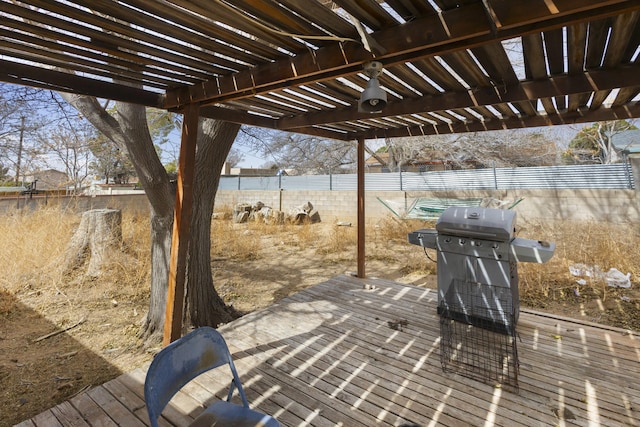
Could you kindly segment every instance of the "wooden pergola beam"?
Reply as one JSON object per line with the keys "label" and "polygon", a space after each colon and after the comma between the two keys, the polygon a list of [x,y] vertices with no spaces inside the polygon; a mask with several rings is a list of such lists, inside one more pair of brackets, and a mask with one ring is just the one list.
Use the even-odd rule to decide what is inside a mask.
{"label": "wooden pergola beam", "polygon": [[145,90],[106,81],[102,81],[91,78],[51,69],[46,69],[29,65],[5,61],[0,69],[0,80],[15,84],[90,96],[158,108],[163,108],[164,102],[164,94],[157,93]]}
{"label": "wooden pergola beam", "polygon": [[[640,3],[616,0],[593,0],[589,2],[570,0],[555,0],[556,11],[551,11],[537,2],[524,2],[517,8],[494,7],[500,25],[496,25],[488,17],[482,3],[473,3],[435,15],[428,16],[390,28],[370,34],[377,44],[383,47],[388,53],[377,54],[375,58],[387,67],[415,60],[482,45],[490,42],[552,29],[640,9]],[[373,55],[358,43],[348,42],[327,46],[308,53],[258,66],[252,69],[217,77],[196,86],[182,87],[167,91],[166,108],[176,108],[187,103],[196,102],[204,104],[220,102],[249,97],[295,85],[332,79],[360,72],[364,63],[372,59]],[[501,2],[489,1],[491,5],[500,6]]]}
{"label": "wooden pergola beam", "polygon": [[454,124],[427,125],[388,129],[375,129],[349,134],[351,140],[361,137],[367,139],[407,137],[425,135],[434,135],[514,129],[521,129],[535,127],[543,127],[557,125],[565,125],[603,121],[610,121],[632,119],[640,116],[640,107],[638,103],[633,102],[628,104],[607,109],[600,109],[594,110],[582,109],[572,112],[531,117],[518,117],[485,121],[478,121]]}
{"label": "wooden pergola beam", "polygon": [[284,117],[278,120],[276,125],[278,129],[294,131],[299,127],[305,127],[336,122],[363,120],[375,118],[425,113],[438,111],[462,109],[468,107],[532,101],[547,97],[559,97],[590,92],[611,90],[622,87],[640,87],[640,63],[627,66],[610,69],[596,70],[573,75],[563,74],[546,79],[530,80],[497,88],[492,86],[476,88],[466,91],[446,93],[442,95],[425,95],[418,98],[389,102],[383,111],[378,113],[363,113],[354,108],[349,107],[337,110],[323,111],[296,116]]}
{"label": "wooden pergola beam", "polygon": [[[258,116],[245,111],[232,110],[228,108],[224,108],[212,106],[204,106],[200,108],[200,116],[203,117],[235,123],[243,125],[255,126],[277,130],[282,130],[286,131],[289,129],[282,129],[279,125],[279,119],[274,119]],[[322,137],[327,139],[350,140],[346,132],[341,133],[330,129],[323,129],[322,127],[302,126],[294,130],[295,132]]]}

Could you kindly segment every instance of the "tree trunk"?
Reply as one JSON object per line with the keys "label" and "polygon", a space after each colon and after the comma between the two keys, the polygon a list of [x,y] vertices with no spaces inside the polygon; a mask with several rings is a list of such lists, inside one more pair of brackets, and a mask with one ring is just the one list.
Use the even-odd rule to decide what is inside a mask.
{"label": "tree trunk", "polygon": [[60,95],[83,115],[95,127],[119,148],[127,151],[150,204],[151,243],[151,277],[149,310],[141,331],[141,337],[151,339],[162,335],[164,322],[168,283],[168,276],[175,197],[175,191],[153,145],[147,124],[145,107],[118,102],[116,106],[117,112],[115,117],[106,112],[94,97],[61,93]]}
{"label": "tree trunk", "polygon": [[169,271],[169,262],[170,258],[173,220],[173,214],[164,216],[156,214],[152,207],[150,220],[151,228],[150,240],[151,248],[151,276],[149,308],[140,332],[141,337],[154,340],[158,337],[162,337],[163,332],[167,299]]}
{"label": "tree trunk", "polygon": [[199,135],[203,135],[198,140],[195,172],[194,193],[191,230],[191,236],[187,266],[185,324],[190,324],[196,327],[208,325],[215,327],[222,323],[226,323],[238,316],[234,310],[226,305],[215,289],[212,276],[210,251],[211,247],[211,219],[221,171],[225,160],[239,130],[239,125],[207,119],[201,119],[200,124]]}
{"label": "tree trunk", "polygon": [[71,240],[66,252],[65,271],[75,270],[84,264],[87,256],[89,256],[86,274],[93,277],[98,277],[101,273],[103,266],[113,259],[115,254],[119,252],[122,242],[121,211],[110,209],[97,209],[84,212],[79,226]]}
{"label": "tree trunk", "polygon": [[[167,298],[171,241],[175,200],[175,190],[157,154],[147,125],[146,110],[143,106],[117,102],[115,118],[108,114],[95,99],[79,95],[60,94],[111,141],[128,152],[151,207],[151,278],[149,310],[140,334],[144,339],[154,339],[163,332]],[[197,144],[191,239],[187,256],[187,270],[185,323],[197,326],[207,325],[216,326],[232,319],[235,313],[225,305],[213,286],[210,251],[210,231],[214,200],[220,177],[220,171],[239,129],[239,125],[202,119]]]}
{"label": "tree trunk", "polygon": [[123,142],[134,166],[140,182],[150,203],[151,209],[150,217],[151,235],[150,241],[151,247],[151,276],[149,309],[141,331],[141,337],[154,340],[163,333],[168,288],[171,241],[175,201],[175,186],[171,183],[164,167],[160,161],[148,128],[145,107],[126,103],[118,102],[116,107],[118,123],[125,137]]}

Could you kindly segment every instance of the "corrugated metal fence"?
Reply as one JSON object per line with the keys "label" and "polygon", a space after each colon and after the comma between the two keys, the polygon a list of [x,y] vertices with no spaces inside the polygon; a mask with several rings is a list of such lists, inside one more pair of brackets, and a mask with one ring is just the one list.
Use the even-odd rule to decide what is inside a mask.
{"label": "corrugated metal fence", "polygon": [[[627,162],[618,164],[511,168],[501,168],[428,172],[374,173],[365,175],[365,189],[381,191],[427,191],[460,190],[523,189],[634,189],[634,183],[631,167]],[[357,190],[357,174],[338,174],[333,175],[283,176],[253,177],[221,177],[219,190]]]}

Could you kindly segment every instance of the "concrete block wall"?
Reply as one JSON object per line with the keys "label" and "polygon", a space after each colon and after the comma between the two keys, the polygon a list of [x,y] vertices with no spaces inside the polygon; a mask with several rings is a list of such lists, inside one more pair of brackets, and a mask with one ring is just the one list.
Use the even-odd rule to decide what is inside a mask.
{"label": "concrete block wall", "polygon": [[534,190],[518,193],[525,200],[516,208],[520,216],[531,219],[554,220],[572,219],[577,220],[593,220],[611,222],[636,222],[640,220],[640,213],[638,199],[634,190],[561,190],[551,191]]}
{"label": "concrete block wall", "polygon": [[[433,198],[479,198],[510,203],[522,198],[521,202],[515,207],[520,221],[551,220],[592,220],[612,222],[640,222],[640,206],[635,190],[497,190],[492,191],[405,192],[401,191],[367,191],[365,195],[365,213],[367,221],[376,221],[394,214],[377,199],[392,201],[403,209],[418,197]],[[307,202],[311,202],[323,222],[343,221],[355,223],[357,219],[357,191],[301,190],[264,191],[254,190],[220,190],[217,194],[215,204],[217,212],[225,208],[232,209],[238,203],[255,203],[259,201],[270,207],[286,212]],[[44,197],[40,196],[29,199],[24,197],[0,199],[0,212],[8,212],[16,209],[33,208],[44,205],[61,207],[80,212],[92,209],[115,208],[131,211],[144,215],[149,214],[149,204],[144,194],[86,197]]]}
{"label": "concrete block wall", "polygon": [[138,194],[94,196],[84,197],[56,196],[57,197],[35,196],[33,198],[23,197],[17,197],[0,199],[0,213],[4,213],[19,209],[35,209],[41,207],[58,207],[74,212],[83,212],[88,210],[109,208],[126,210],[132,212],[143,215],[148,215],[150,208],[146,195],[142,192]]}
{"label": "concrete block wall", "polygon": [[[613,222],[640,222],[640,209],[635,190],[501,190],[491,191],[412,192],[394,191],[367,191],[365,195],[365,213],[367,220],[374,221],[394,214],[377,199],[389,200],[409,206],[416,197],[435,198],[482,198],[486,200],[502,201],[509,204],[521,198],[523,199],[515,208],[520,220],[593,220]],[[253,203],[260,201],[271,207],[285,211],[311,201],[323,221],[346,221],[355,222],[357,218],[357,191],[246,191],[224,190],[218,191],[215,208],[219,209],[225,206],[232,208],[236,203]]]}

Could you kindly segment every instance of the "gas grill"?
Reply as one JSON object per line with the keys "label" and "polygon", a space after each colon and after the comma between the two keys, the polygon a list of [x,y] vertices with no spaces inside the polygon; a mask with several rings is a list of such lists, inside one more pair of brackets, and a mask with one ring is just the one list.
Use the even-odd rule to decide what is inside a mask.
{"label": "gas grill", "polygon": [[[531,262],[544,263],[552,257],[556,244],[515,237],[516,211],[473,207],[450,207],[444,211],[437,221],[435,229],[421,229],[408,234],[409,243],[437,250],[438,313],[441,319],[441,360],[445,370],[456,364],[475,374],[503,383],[510,382],[517,388],[517,355],[515,337],[519,311],[517,262]],[[495,370],[482,360],[495,361]]]}

